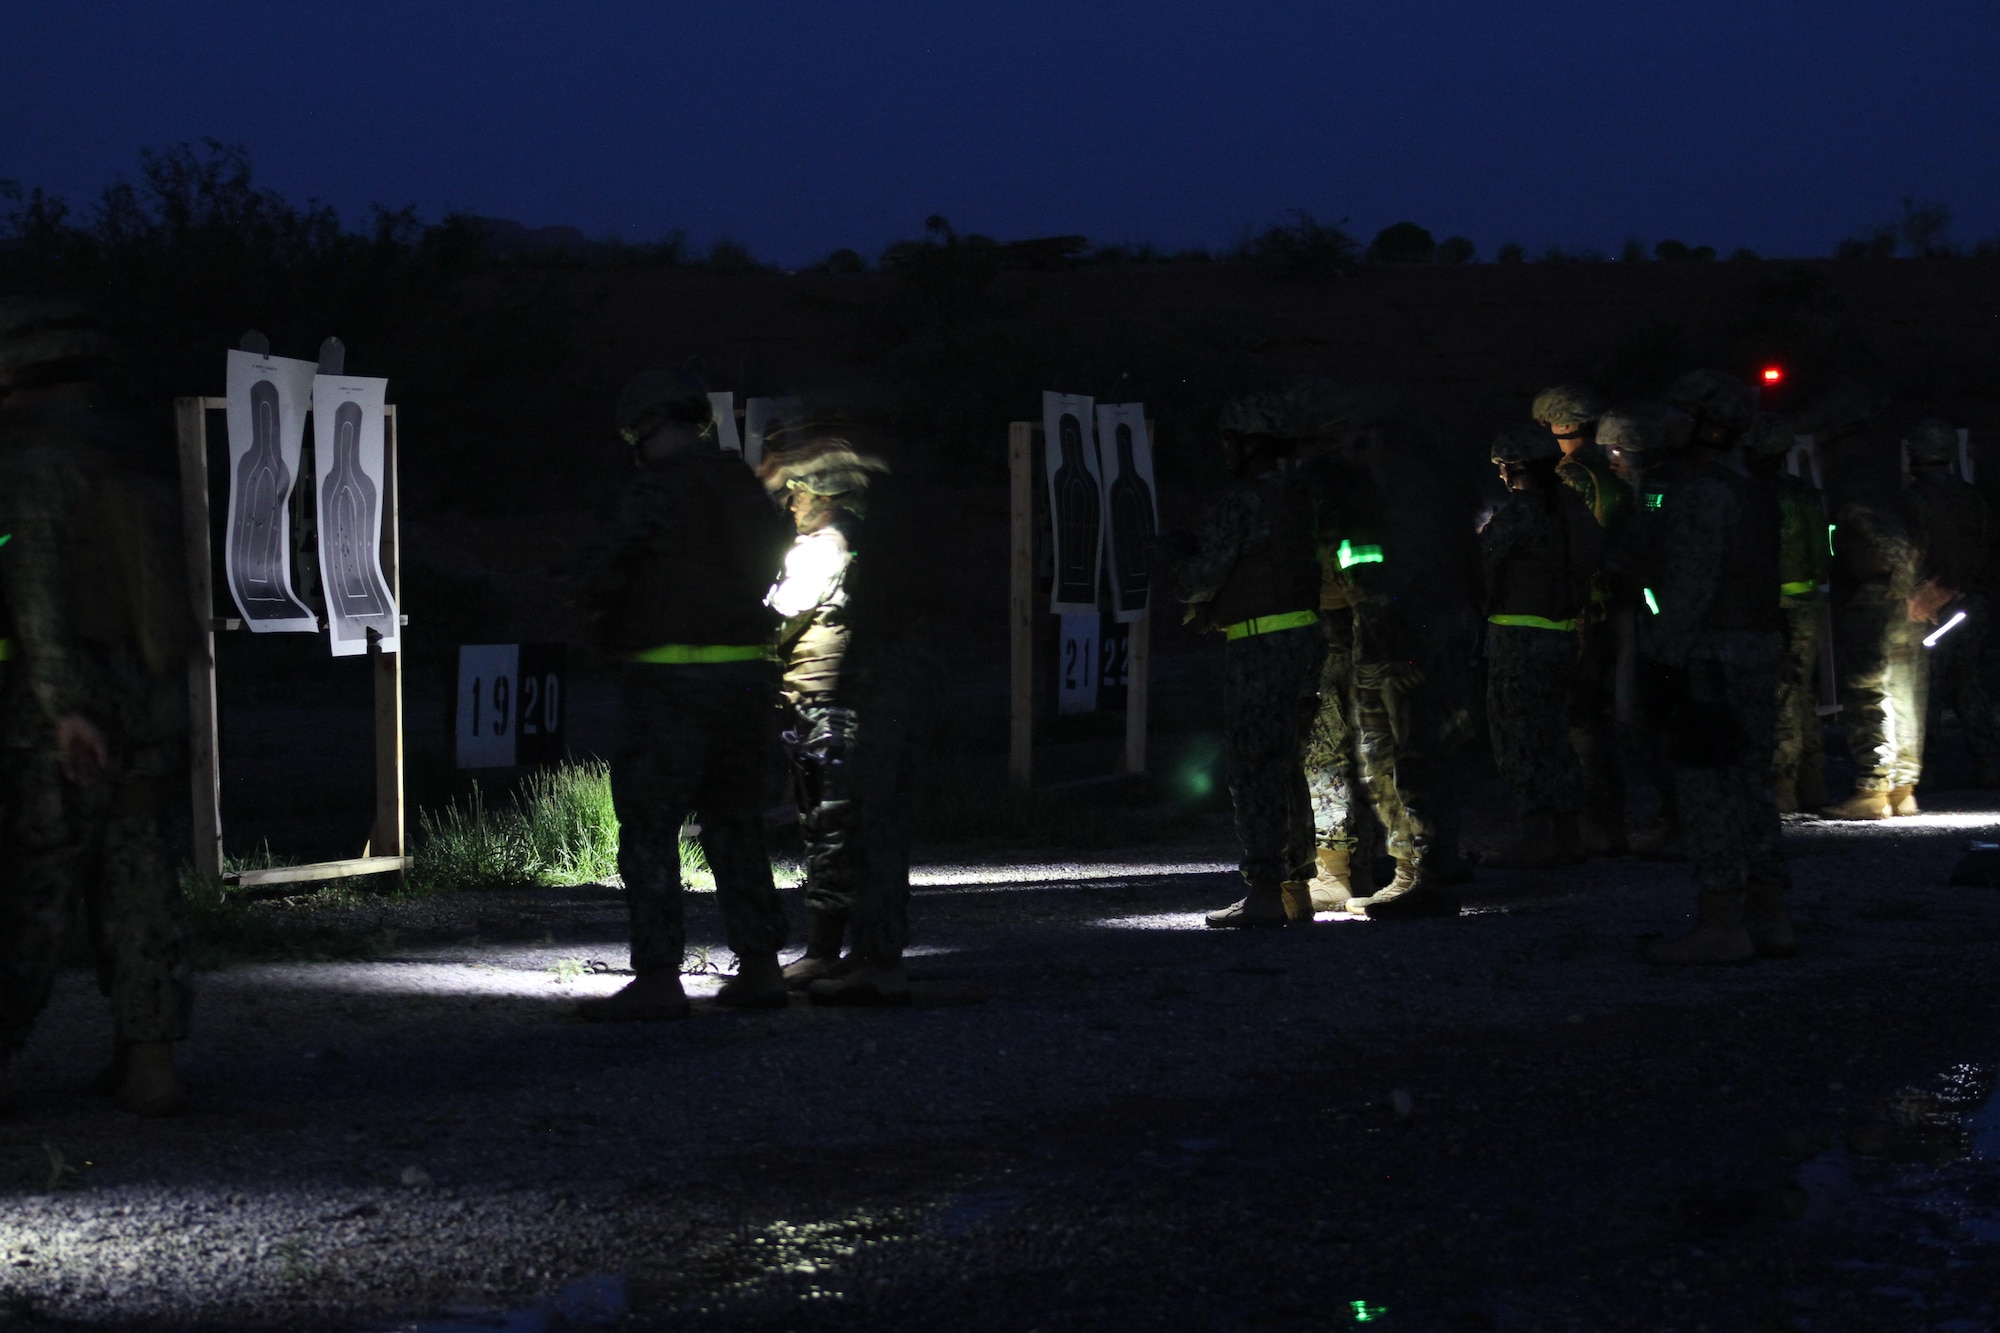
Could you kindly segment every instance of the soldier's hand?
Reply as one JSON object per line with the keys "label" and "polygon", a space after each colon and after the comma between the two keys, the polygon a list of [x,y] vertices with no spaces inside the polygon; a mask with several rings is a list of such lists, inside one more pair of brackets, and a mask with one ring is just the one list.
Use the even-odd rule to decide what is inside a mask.
{"label": "soldier's hand", "polygon": [[1906,612],[1909,620],[1913,622],[1934,624],[1938,622],[1944,608],[1957,598],[1958,591],[1941,586],[1934,578],[1920,585],[1907,601]]}
{"label": "soldier's hand", "polygon": [[68,714],[58,721],[56,738],[62,770],[69,780],[82,786],[92,786],[101,781],[110,759],[107,741],[102,731],[89,719],[77,714]]}

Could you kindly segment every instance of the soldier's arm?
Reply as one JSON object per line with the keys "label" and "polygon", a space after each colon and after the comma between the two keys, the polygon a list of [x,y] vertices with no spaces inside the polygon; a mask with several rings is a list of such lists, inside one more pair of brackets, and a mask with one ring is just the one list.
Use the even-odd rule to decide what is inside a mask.
{"label": "soldier's arm", "polygon": [[1193,603],[1211,601],[1224,584],[1242,554],[1268,535],[1269,521],[1253,488],[1243,485],[1226,494],[1210,512],[1196,539],[1193,550],[1178,560],[1174,569],[1186,601]]}
{"label": "soldier's arm", "polygon": [[1714,599],[1727,552],[1739,520],[1737,496],[1724,484],[1709,479],[1691,483],[1675,496],[1662,542],[1658,585],[1654,591],[1659,610],[1647,620],[1646,656],[1659,663],[1674,667],[1684,666],[1695,634]]}

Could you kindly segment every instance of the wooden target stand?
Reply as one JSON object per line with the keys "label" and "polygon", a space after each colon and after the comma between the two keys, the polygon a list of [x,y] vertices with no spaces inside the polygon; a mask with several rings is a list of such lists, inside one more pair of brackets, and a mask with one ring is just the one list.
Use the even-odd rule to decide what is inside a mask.
{"label": "wooden target stand", "polygon": [[[216,616],[214,604],[207,413],[226,411],[227,398],[207,396],[177,398],[175,406],[182,488],[184,537],[191,600],[201,629],[190,652],[189,670],[195,874],[244,887],[318,881],[382,873],[404,874],[412,864],[405,847],[404,764],[401,652],[386,653],[371,639],[368,649],[374,684],[376,798],[371,835],[356,858],[224,874],[215,633],[245,630],[242,619]],[[382,571],[400,614],[398,443],[396,406],[385,406]]]}
{"label": "wooden target stand", "polygon": [[[1010,422],[1008,455],[1010,486],[1010,706],[1009,781],[1015,788],[1032,786],[1035,688],[1035,631],[1038,613],[1035,563],[1038,487],[1044,484],[1039,456],[1045,431],[1039,422]],[[1127,695],[1125,738],[1117,770],[1103,778],[1081,780],[1088,782],[1143,776],[1147,770],[1148,693],[1151,592],[1147,615],[1128,624]],[[1148,438],[1154,437],[1154,422],[1146,422]]]}

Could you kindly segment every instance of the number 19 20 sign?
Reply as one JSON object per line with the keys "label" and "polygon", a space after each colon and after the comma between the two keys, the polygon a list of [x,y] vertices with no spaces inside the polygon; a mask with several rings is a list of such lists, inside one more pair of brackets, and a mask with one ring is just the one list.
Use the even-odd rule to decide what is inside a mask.
{"label": "number 19 20 sign", "polygon": [[484,768],[557,762],[566,750],[566,709],[564,644],[461,645],[458,688],[455,705],[457,767]]}

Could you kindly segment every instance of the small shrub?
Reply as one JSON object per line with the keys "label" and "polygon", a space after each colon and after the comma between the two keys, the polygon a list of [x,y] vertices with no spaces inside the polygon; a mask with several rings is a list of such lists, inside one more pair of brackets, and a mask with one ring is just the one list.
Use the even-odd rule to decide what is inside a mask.
{"label": "small shrub", "polygon": [[1461,235],[1455,235],[1446,238],[1437,245],[1435,259],[1440,264],[1462,264],[1474,262],[1477,251],[1475,243],[1469,238]]}
{"label": "small shrub", "polygon": [[1379,231],[1369,245],[1368,257],[1376,262],[1394,264],[1431,263],[1437,258],[1439,248],[1431,233],[1415,222],[1406,220],[1393,224]]}
{"label": "small shrub", "polygon": [[1508,242],[1501,245],[1496,253],[1496,261],[1505,264],[1517,264],[1525,261],[1526,255],[1524,247],[1519,242]]}

